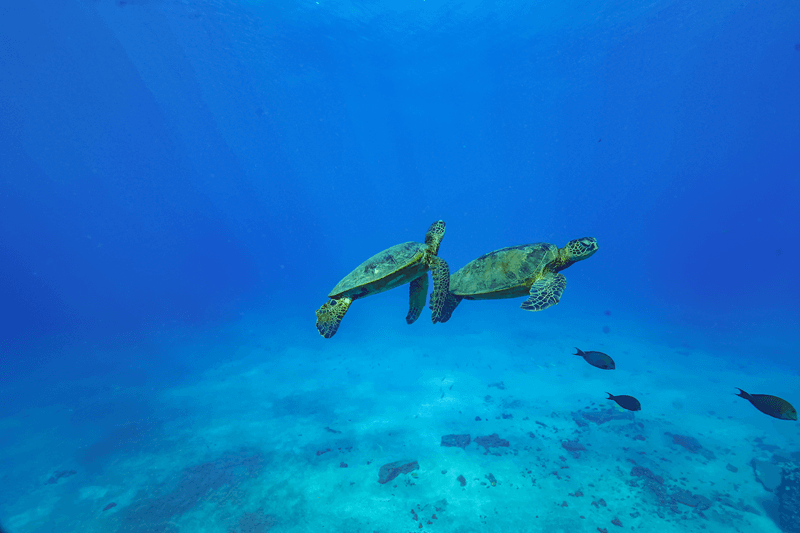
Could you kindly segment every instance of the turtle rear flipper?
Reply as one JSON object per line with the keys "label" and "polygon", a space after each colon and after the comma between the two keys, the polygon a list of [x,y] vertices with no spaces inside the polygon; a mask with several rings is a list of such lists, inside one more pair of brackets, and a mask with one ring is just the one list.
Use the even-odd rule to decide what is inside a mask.
{"label": "turtle rear flipper", "polygon": [[562,274],[550,272],[544,276],[531,286],[529,293],[529,298],[520,305],[523,310],[534,311],[540,311],[558,303],[563,292],[566,286],[566,278]]}
{"label": "turtle rear flipper", "polygon": [[440,321],[442,323],[447,322],[451,317],[454,310],[458,306],[462,299],[461,297],[453,295],[452,293],[449,293],[446,298],[439,322]]}
{"label": "turtle rear flipper", "polygon": [[331,338],[337,331],[340,323],[352,302],[350,298],[345,297],[338,300],[331,299],[320,307],[316,312],[317,319],[316,326],[320,334],[325,338]]}
{"label": "turtle rear flipper", "polygon": [[434,289],[431,295],[429,306],[432,312],[432,323],[442,322],[443,312],[447,298],[450,294],[449,290],[450,282],[450,278],[449,267],[443,259],[437,256],[430,256],[429,261],[429,267],[432,274]]}
{"label": "turtle rear flipper", "polygon": [[427,292],[429,283],[427,272],[411,281],[410,285],[409,302],[409,310],[405,321],[409,324],[414,323],[419,317],[424,307],[427,296]]}

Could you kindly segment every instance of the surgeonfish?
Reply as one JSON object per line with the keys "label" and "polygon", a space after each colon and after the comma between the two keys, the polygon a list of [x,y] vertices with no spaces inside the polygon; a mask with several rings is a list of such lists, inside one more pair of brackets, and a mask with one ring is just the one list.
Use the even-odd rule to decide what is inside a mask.
{"label": "surgeonfish", "polygon": [[577,353],[573,355],[582,356],[586,362],[595,367],[602,369],[615,369],[615,364],[611,357],[604,353],[596,351],[590,351],[584,352],[576,347]]}
{"label": "surgeonfish", "polygon": [[641,411],[641,405],[639,401],[635,398],[631,396],[625,395],[621,395],[615,396],[611,394],[606,392],[610,396],[606,399],[615,401],[618,405],[625,409],[632,411]]}
{"label": "surgeonfish", "polygon": [[785,420],[792,420],[797,421],[797,411],[789,402],[781,398],[775,396],[762,394],[750,394],[737,387],[740,392],[737,396],[747,399],[755,407],[763,413],[775,418]]}

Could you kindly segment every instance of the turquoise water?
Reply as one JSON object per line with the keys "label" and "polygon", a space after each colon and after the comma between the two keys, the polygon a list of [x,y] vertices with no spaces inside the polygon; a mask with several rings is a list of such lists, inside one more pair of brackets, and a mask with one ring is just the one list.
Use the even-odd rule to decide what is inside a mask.
{"label": "turquoise water", "polygon": [[[797,260],[800,123],[800,6],[790,2],[563,2],[559,3],[414,1],[394,3],[35,0],[3,7],[0,64],[0,526],[3,533],[86,532],[187,533],[486,531],[553,532],[796,532],[800,525],[800,427],[796,420],[772,418],[735,393],[770,394],[800,407]],[[449,322],[434,324],[427,305],[416,323],[405,324],[410,297],[406,286],[355,300],[333,338],[321,338],[314,316],[338,281],[373,254],[406,241],[422,242],[432,221],[448,224],[438,255],[454,273],[476,257],[509,246],[596,237],[599,251],[561,272],[568,282],[559,303],[538,313],[519,309],[525,297],[461,302]],[[613,357],[615,370],[600,370],[575,355],[575,347]],[[606,395],[633,395],[642,409],[629,412]]]}

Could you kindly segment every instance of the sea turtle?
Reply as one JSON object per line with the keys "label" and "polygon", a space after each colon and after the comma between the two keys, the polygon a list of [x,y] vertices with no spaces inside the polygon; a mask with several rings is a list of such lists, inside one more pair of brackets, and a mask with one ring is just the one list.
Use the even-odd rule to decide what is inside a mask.
{"label": "sea turtle", "polygon": [[450,291],[439,321],[446,322],[462,299],[476,300],[513,298],[530,295],[521,305],[522,310],[539,311],[558,303],[566,285],[566,278],[559,272],[576,262],[588,258],[597,251],[598,245],[596,239],[589,237],[574,239],[561,249],[550,243],[536,243],[504,248],[486,254],[472,261],[450,276]]}
{"label": "sea turtle", "polygon": [[369,258],[341,280],[329,293],[329,300],[316,311],[317,320],[316,325],[319,332],[324,338],[330,338],[335,334],[343,317],[354,300],[386,291],[410,282],[410,306],[406,320],[409,325],[416,321],[425,305],[428,287],[428,269],[432,272],[434,288],[430,298],[430,306],[434,323],[439,321],[448,294],[449,282],[449,268],[446,262],[436,255],[445,232],[445,223],[440,220],[431,225],[426,234],[424,243],[408,242],[391,247]]}

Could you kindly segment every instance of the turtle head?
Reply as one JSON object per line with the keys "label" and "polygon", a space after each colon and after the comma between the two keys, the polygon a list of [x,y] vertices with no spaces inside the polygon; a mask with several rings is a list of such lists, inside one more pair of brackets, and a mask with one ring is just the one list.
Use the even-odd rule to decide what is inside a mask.
{"label": "turtle head", "polygon": [[430,225],[425,237],[425,243],[429,248],[433,255],[437,255],[439,247],[445,233],[445,221],[439,220]]}
{"label": "turtle head", "polygon": [[560,250],[560,257],[562,264],[562,269],[567,267],[576,262],[586,259],[595,253],[599,247],[596,239],[592,237],[585,237],[570,241],[565,247]]}

